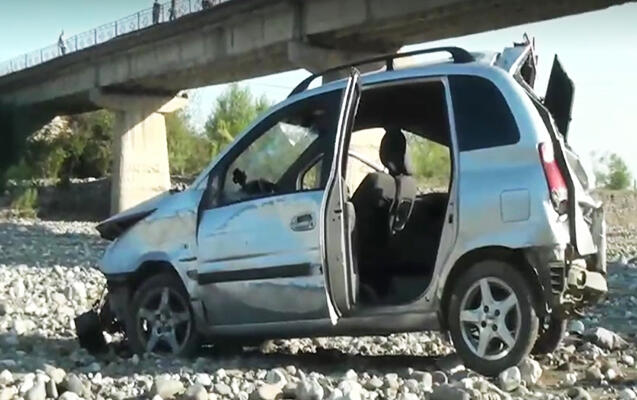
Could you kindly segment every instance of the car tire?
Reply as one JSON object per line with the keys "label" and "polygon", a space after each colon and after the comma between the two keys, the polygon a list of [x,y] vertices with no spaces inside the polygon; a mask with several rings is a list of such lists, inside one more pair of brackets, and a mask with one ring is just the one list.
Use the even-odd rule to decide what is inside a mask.
{"label": "car tire", "polygon": [[136,353],[153,353],[168,354],[179,357],[187,357],[195,355],[200,347],[200,337],[197,331],[194,314],[190,304],[189,296],[178,277],[169,273],[163,273],[149,278],[141,284],[135,292],[131,304],[130,311],[126,318],[126,332],[131,350]]}
{"label": "car tire", "polygon": [[568,320],[551,315],[545,318],[547,319],[541,324],[539,334],[531,353],[535,355],[548,354],[553,352],[558,348],[566,333]]}
{"label": "car tire", "polygon": [[516,365],[529,354],[536,340],[539,322],[534,308],[533,293],[522,273],[512,264],[499,260],[484,260],[473,265],[461,275],[452,288],[447,315],[449,332],[457,352],[466,366],[483,375],[493,376],[507,368]]}

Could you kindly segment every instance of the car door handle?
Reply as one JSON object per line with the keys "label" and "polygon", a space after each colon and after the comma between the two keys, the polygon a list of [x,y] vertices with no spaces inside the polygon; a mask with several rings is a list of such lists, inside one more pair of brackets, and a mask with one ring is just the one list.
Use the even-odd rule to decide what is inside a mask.
{"label": "car door handle", "polygon": [[314,229],[315,225],[313,215],[308,213],[306,213],[293,217],[290,223],[290,228],[294,231],[306,231]]}

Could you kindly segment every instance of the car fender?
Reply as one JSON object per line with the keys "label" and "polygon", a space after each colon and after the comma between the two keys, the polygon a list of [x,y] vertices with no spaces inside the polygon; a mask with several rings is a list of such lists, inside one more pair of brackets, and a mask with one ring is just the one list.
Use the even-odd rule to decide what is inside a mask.
{"label": "car fender", "polygon": [[106,277],[113,276],[121,276],[134,273],[143,265],[153,262],[158,263],[165,263],[171,265],[182,280],[188,292],[192,294],[195,285],[187,279],[187,272],[196,266],[196,228],[197,206],[200,193],[195,192],[191,193],[185,192],[178,195],[175,200],[159,208],[155,212],[131,227],[108,246],[99,264],[99,268]]}

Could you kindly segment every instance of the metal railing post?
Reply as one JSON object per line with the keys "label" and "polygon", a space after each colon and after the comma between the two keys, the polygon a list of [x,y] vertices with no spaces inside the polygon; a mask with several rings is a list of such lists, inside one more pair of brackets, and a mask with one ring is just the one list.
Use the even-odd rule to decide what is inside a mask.
{"label": "metal railing post", "polygon": [[75,51],[76,51],[80,50],[78,48],[78,35],[76,35],[75,38]]}
{"label": "metal railing post", "polygon": [[44,62],[43,55],[43,49],[40,49],[40,61],[41,63]]}
{"label": "metal railing post", "polygon": [[115,37],[118,36],[118,21],[115,21],[114,24],[114,33],[115,33],[114,35]]}
{"label": "metal railing post", "polygon": [[97,29],[94,29],[94,45],[97,45]]}

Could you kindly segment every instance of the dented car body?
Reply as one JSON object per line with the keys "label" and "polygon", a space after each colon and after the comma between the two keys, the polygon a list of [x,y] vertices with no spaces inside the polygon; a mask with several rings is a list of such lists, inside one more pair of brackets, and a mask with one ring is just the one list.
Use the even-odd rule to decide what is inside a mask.
{"label": "dented car body", "polygon": [[[191,341],[256,340],[282,337],[383,334],[434,329],[448,330],[467,366],[490,375],[518,362],[534,343],[537,353],[561,339],[557,326],[605,294],[605,229],[602,205],[591,198],[589,176],[566,140],[574,87],[557,60],[545,100],[534,93],[536,55],[529,40],[498,53],[471,54],[458,48],[431,49],[451,53],[453,61],[393,71],[394,54],[372,62],[387,61],[388,70],[361,76],[354,70],[349,78],[308,90],[306,82],[254,124],[206,168],[186,191],[163,194],[99,224],[98,231],[111,242],[99,265],[108,282],[109,299],[106,305],[139,351],[165,351],[186,355]],[[422,194],[409,189],[413,184],[401,130],[413,132],[449,148],[451,180],[441,193]],[[379,149],[385,168],[374,166],[352,195],[346,186],[349,137],[354,130],[382,127],[387,132]]]}

